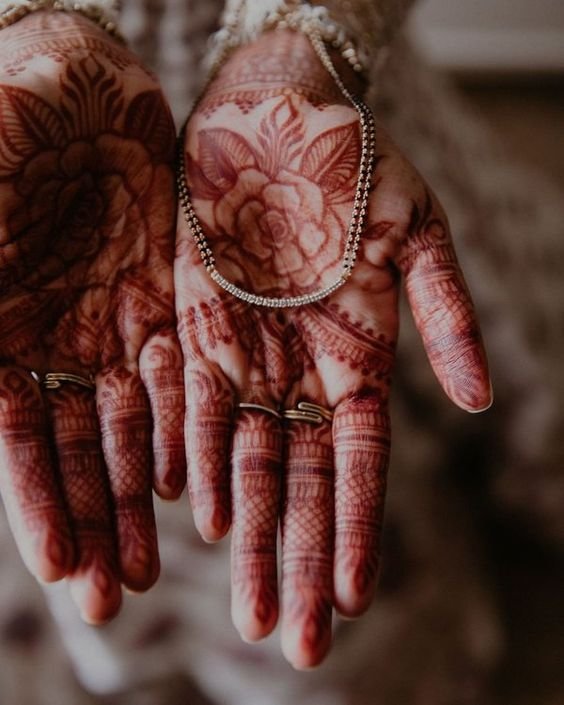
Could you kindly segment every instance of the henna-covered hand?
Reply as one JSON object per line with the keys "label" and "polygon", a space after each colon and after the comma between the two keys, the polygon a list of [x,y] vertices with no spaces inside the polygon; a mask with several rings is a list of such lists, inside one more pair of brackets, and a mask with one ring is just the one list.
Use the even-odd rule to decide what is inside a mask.
{"label": "henna-covered hand", "polygon": [[[68,577],[72,594],[86,620],[99,623],[115,615],[121,600],[120,582],[132,590],[145,590],[157,579],[159,567],[151,488],[168,498],[177,497],[184,484],[182,355],[175,333],[172,279],[175,204],[173,168],[175,133],[169,111],[155,78],[125,49],[88,20],[77,14],[41,11],[1,31],[0,64],[0,487],[18,546],[31,572],[47,581]],[[65,371],[95,378],[95,392],[69,383],[56,390],[42,389],[29,372]]]}
{"label": "henna-covered hand", "polygon": [[[467,411],[479,411],[490,405],[491,393],[486,360],[470,297],[455,257],[445,215],[431,191],[382,130],[378,128],[376,165],[367,226],[356,266],[348,283],[325,301],[295,309],[275,310],[250,306],[219,290],[205,271],[187,225],[180,216],[175,271],[177,311],[186,364],[188,483],[197,526],[206,540],[217,540],[232,526],[232,610],[234,622],[246,640],[260,639],[273,629],[278,615],[276,548],[278,517],[282,528],[282,648],[296,668],[316,665],[330,646],[332,608],[350,618],[367,609],[375,586],[390,440],[388,409],[391,375],[398,329],[398,288],[403,275],[411,307],[437,377],[452,400]],[[187,128],[185,152],[190,193],[222,274],[245,289],[264,295],[289,296],[322,288],[339,273],[358,173],[360,136],[357,114],[346,104],[304,36],[278,31],[235,53],[206,92]],[[277,409],[294,408],[301,399],[333,409],[334,421],[313,425],[280,419],[256,409],[240,409],[239,402],[250,402]]]}

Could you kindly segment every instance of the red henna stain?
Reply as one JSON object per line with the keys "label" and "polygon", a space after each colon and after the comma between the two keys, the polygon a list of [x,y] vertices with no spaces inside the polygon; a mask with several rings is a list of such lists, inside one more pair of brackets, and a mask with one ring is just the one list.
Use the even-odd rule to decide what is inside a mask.
{"label": "red henna stain", "polygon": [[159,567],[151,492],[151,468],[152,464],[151,443],[151,423],[146,393],[139,377],[127,369],[108,370],[98,384],[97,404],[101,428],[103,449],[107,464],[115,512],[122,578],[126,585],[136,590],[147,589],[157,578]]}
{"label": "red henna stain", "polygon": [[[18,324],[19,339],[28,334],[35,344],[62,347],[70,358],[78,354],[89,368],[97,364],[101,340],[108,357],[117,357],[124,352],[113,310],[119,301],[124,301],[124,317],[131,317],[127,336],[135,325],[147,330],[172,319],[172,298],[162,286],[155,286],[153,270],[159,256],[172,257],[173,190],[170,169],[173,153],[174,133],[170,114],[158,89],[153,86],[127,99],[120,75],[108,66],[103,56],[87,51],[70,58],[60,70],[58,99],[51,102],[23,85],[0,85],[0,187],[6,199],[5,218],[11,238],[0,247],[0,282],[4,291],[20,309],[27,296],[52,314],[38,320],[39,328],[30,334],[21,320]],[[13,345],[4,328],[0,334],[0,348]],[[143,315],[135,314],[135,303],[140,298],[145,304]],[[171,185],[168,194],[163,189],[165,164]],[[128,280],[126,273],[135,267],[135,275]],[[157,181],[163,195],[155,196]],[[135,284],[139,282],[140,292],[135,294]],[[58,297],[53,301],[53,284]],[[143,267],[148,270],[143,280]]]}
{"label": "red henna stain", "polygon": [[249,115],[269,99],[299,95],[318,111],[322,111],[329,105],[342,104],[343,97],[332,80],[328,80],[328,74],[305,38],[292,32],[278,34],[275,43],[269,38],[267,46],[263,39],[240,49],[232,61],[228,62],[209,88],[199,106],[202,115],[208,118],[226,105],[236,105],[243,115]]}
{"label": "red henna stain", "polygon": [[275,418],[253,411],[242,411],[237,418],[233,437],[232,466],[233,529],[231,550],[232,570],[232,611],[235,623],[245,638],[252,640],[263,637],[274,628],[278,614],[276,552],[281,468],[282,436],[280,425]]}
{"label": "red henna stain", "polygon": [[307,291],[322,285],[341,259],[345,232],[342,204],[352,200],[357,177],[360,143],[358,124],[354,122],[322,132],[309,143],[305,143],[305,126],[304,117],[290,96],[276,103],[260,122],[255,143],[251,144],[247,138],[231,129],[205,128],[198,131],[198,154],[187,154],[188,178],[193,198],[208,201],[213,217],[206,225],[217,258],[221,260],[224,271],[242,285],[255,291],[275,295],[297,291]]}
{"label": "red henna stain", "polygon": [[[332,604],[347,616],[357,616],[368,606],[379,571],[379,545],[390,441],[387,407],[397,338],[399,271],[408,272],[410,264],[423,261],[437,278],[452,274],[452,282],[463,290],[459,270],[452,269],[452,245],[442,210],[380,131],[368,223],[354,273],[346,287],[327,300],[302,308],[275,312],[251,307],[200,283],[178,294],[180,329],[186,359],[207,376],[237,380],[227,396],[283,402],[313,387],[336,403],[331,439],[309,437],[314,431],[290,424],[286,446],[288,455],[280,517],[283,528],[282,563],[283,647],[286,655],[298,668],[318,663],[329,646]],[[188,179],[197,211],[221,272],[244,288],[286,296],[323,283],[340,260],[344,234],[349,223],[358,167],[359,128],[344,111],[341,126],[325,130],[316,108],[327,84],[321,79],[315,89],[302,84],[300,67],[293,65],[290,45],[283,42],[289,61],[268,60],[270,48],[237,50],[210,88],[188,124]],[[266,613],[259,595],[267,594],[266,604],[274,604],[275,593],[256,589],[257,580],[264,580],[263,565],[240,572],[241,554],[254,562],[258,540],[253,516],[247,520],[251,536],[246,536],[242,527],[234,549],[235,604],[246,604],[259,622]],[[447,335],[436,335],[441,325],[428,322],[431,358],[459,349],[464,340],[478,339],[456,325],[466,316],[473,321],[469,299],[460,298],[451,282],[435,293],[454,313]],[[249,483],[233,478],[234,513],[252,504],[253,492],[263,500],[264,481],[249,476]],[[196,481],[226,482],[225,449],[215,437],[209,450],[218,454]],[[210,394],[199,413],[229,433],[228,411]],[[180,227],[178,251],[185,264],[202,267],[187,228]],[[415,316],[435,306],[425,281],[415,286]],[[200,451],[203,429],[197,414],[187,420],[189,439]],[[303,66],[313,76],[321,67],[309,55]],[[211,505],[229,507],[229,498],[216,492]],[[336,115],[336,100],[327,95],[328,115]],[[485,365],[477,360],[471,374],[479,376]],[[241,120],[233,121],[233,108],[241,112]],[[265,444],[255,441],[260,456]]]}
{"label": "red henna stain", "polygon": [[25,371],[13,370],[0,370],[0,442],[3,459],[0,479],[3,498],[8,512],[12,519],[16,540],[28,563],[34,573],[47,580],[62,578],[71,567],[73,556],[73,548],[63,501],[57,478],[53,470],[47,430],[45,413],[36,383]]}
{"label": "red henna stain", "polygon": [[330,425],[325,423],[320,426],[312,426],[298,422],[290,422],[287,430],[286,469],[282,516],[283,624],[283,639],[294,642],[294,649],[309,654],[309,658],[314,660],[319,651],[325,649],[330,635],[332,600],[333,533],[334,529],[333,496],[333,457]]}
{"label": "red henna stain", "polygon": [[227,531],[231,523],[231,505],[228,467],[233,409],[233,400],[231,391],[224,381],[207,369],[187,370],[186,379],[188,404],[186,414],[186,441],[190,451],[188,458],[188,488],[196,526],[206,540],[215,541],[222,537]]}
{"label": "red henna stain", "polygon": [[335,563],[335,590],[337,607],[344,615],[355,616],[367,607],[375,586],[379,563],[379,546],[390,443],[390,427],[386,407],[386,400],[381,391],[365,387],[345,401],[335,410],[334,431],[336,474],[335,501],[336,524]]}
{"label": "red henna stain", "polygon": [[471,298],[458,263],[446,222],[437,212],[432,195],[427,190],[423,206],[413,203],[405,244],[398,260],[398,265],[406,277],[406,285],[416,324],[422,335],[429,359],[446,392],[457,403],[468,410],[478,410],[488,406],[491,400],[491,395],[486,358]]}

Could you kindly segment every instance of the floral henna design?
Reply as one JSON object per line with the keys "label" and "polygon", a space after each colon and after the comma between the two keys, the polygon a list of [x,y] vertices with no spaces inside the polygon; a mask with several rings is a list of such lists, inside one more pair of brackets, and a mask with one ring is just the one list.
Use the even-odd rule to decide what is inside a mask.
{"label": "floral henna design", "polygon": [[360,145],[357,121],[324,131],[306,146],[305,122],[292,97],[280,99],[260,122],[254,144],[235,131],[218,127],[200,130],[197,155],[187,155],[188,173],[193,201],[207,201],[206,212],[212,211],[206,225],[215,255],[227,276],[240,286],[259,293],[287,296],[316,289],[335,274],[342,257],[346,227],[346,211],[342,205],[351,202],[356,182]]}
{"label": "floral henna design", "polygon": [[[97,399],[87,402],[70,386],[47,392],[50,415],[41,436],[37,427],[44,411],[21,432],[19,448],[10,442],[10,414],[0,417],[0,435],[10,468],[23,449],[34,450],[44,492],[54,506],[66,507],[76,550],[75,561],[65,559],[54,577],[69,576],[72,592],[86,620],[103,621],[119,608],[119,581],[136,590],[148,588],[158,576],[158,561],[150,482],[165,496],[177,496],[184,483],[182,354],[174,330],[172,273],[175,202],[173,171],[175,132],[170,113],[157,83],[131,54],[85,18],[71,13],[37,12],[3,31],[0,63],[5,69],[0,87],[0,361],[0,372],[17,367],[38,372],[65,371],[97,377]],[[25,509],[15,499],[10,472],[2,491],[9,511],[18,517]],[[31,530],[20,520],[21,546],[30,543]],[[28,382],[38,396],[40,388],[27,372]],[[109,497],[103,498],[102,485],[109,487]],[[45,450],[51,440],[55,452]],[[53,537],[53,552],[60,550]],[[61,486],[53,479],[61,474]]]}
{"label": "floral henna design", "polygon": [[[87,276],[90,287],[105,287],[119,272],[146,262],[151,213],[145,212],[143,197],[150,193],[158,164],[171,159],[173,142],[162,145],[159,133],[166,133],[166,117],[159,117],[163,111],[162,100],[157,89],[138,95],[126,106],[119,81],[92,55],[86,55],[61,76],[61,98],[59,106],[55,107],[27,89],[6,85],[0,87],[0,194],[8,196],[8,206],[3,209],[3,221],[11,239],[2,249],[1,266],[2,284],[7,289],[34,291],[59,281],[71,294]],[[140,243],[132,249],[134,238]]]}
{"label": "floral henna design", "polygon": [[[332,424],[313,427],[292,420],[284,433],[281,521],[282,532],[282,644],[285,655],[298,669],[318,664],[329,648],[332,606],[347,617],[358,617],[369,605],[376,583],[390,441],[388,406],[397,337],[399,285],[403,273],[413,312],[440,382],[460,406],[479,410],[490,395],[487,366],[472,305],[456,261],[445,215],[430,190],[380,127],[376,139],[377,155],[367,223],[354,272],[347,284],[321,303],[273,312],[249,305],[221,293],[205,271],[189,228],[180,219],[175,276],[180,330],[185,359],[190,360],[200,388],[207,389],[202,410],[192,410],[188,394],[187,437],[196,445],[202,472],[195,481],[225,487],[228,475],[227,452],[215,435],[212,452],[203,457],[200,418],[221,419],[222,432],[233,434],[231,505],[225,496],[225,514],[234,517],[233,575],[234,620],[244,636],[261,636],[268,631],[256,617],[265,603],[274,609],[273,576],[241,565],[253,566],[258,546],[270,562],[274,546],[271,514],[250,512],[255,495],[261,507],[270,507],[263,490],[278,491],[271,477],[258,469],[274,456],[268,434],[257,434],[251,453],[247,434],[238,439],[243,415],[232,415],[237,400],[248,400],[272,408],[294,408],[300,399],[320,404],[335,412]],[[333,79],[324,76],[315,54],[301,35],[279,30],[234,53],[213,82],[188,123],[185,144],[188,187],[220,272],[242,288],[266,295],[289,296],[321,286],[339,265],[352,207],[359,160],[360,136],[355,114],[334,97]],[[219,514],[220,492],[206,492],[207,502]],[[248,412],[257,424],[275,423],[257,410]],[[319,76],[314,91],[307,88],[303,75]],[[262,601],[257,577],[265,582]],[[304,56],[299,68],[291,58]]]}

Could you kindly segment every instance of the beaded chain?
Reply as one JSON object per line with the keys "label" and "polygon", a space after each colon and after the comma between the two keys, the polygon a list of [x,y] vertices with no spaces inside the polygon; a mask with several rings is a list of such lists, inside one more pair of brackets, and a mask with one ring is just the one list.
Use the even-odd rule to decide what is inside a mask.
{"label": "beaded chain", "polygon": [[[282,308],[297,307],[319,301],[339,289],[349,278],[355,265],[361,238],[364,229],[375,160],[375,121],[371,110],[364,102],[349,91],[340,77],[330,57],[317,23],[304,20],[300,13],[290,13],[280,17],[276,26],[300,31],[307,36],[324,67],[334,80],[341,93],[358,113],[361,127],[361,153],[358,177],[350,223],[348,228],[340,272],[336,279],[320,290],[291,297],[275,297],[263,296],[243,289],[227,279],[216,268],[215,259],[191,200],[187,183],[184,150],[184,138],[187,123],[197,107],[201,96],[196,102],[180,134],[177,178],[179,201],[185,219],[190,229],[204,265],[211,278],[223,289],[237,298],[254,305],[272,308]],[[208,85],[236,44],[227,40],[212,69]],[[359,62],[349,53],[348,58],[353,66]]]}
{"label": "beaded chain", "polygon": [[116,20],[120,4],[114,0],[8,0],[0,0],[0,30],[13,24],[29,14],[42,10],[78,12],[97,24],[113,37],[123,42],[124,40],[118,29]]}

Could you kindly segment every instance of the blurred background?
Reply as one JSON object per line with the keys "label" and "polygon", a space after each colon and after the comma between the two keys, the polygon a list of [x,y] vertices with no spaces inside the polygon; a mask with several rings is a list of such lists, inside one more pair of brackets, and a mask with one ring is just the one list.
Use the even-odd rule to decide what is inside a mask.
{"label": "blurred background", "polygon": [[[540,173],[549,177],[564,199],[564,3],[560,0],[477,0],[469,2],[446,0],[426,0],[419,3],[411,14],[408,24],[409,36],[419,52],[431,65],[448,77],[471,111],[491,129],[511,160],[531,168],[533,190],[534,175]],[[496,701],[513,705],[562,705],[564,701],[564,579],[563,544],[540,541],[533,523],[522,522],[522,514],[489,512],[487,541],[492,550],[491,564],[506,631],[506,647],[494,680]],[[559,446],[547,450],[546,455],[561,458],[563,437],[554,439]],[[552,486],[555,501],[564,510],[562,493]],[[560,257],[560,276],[564,276]]]}
{"label": "blurred background", "polygon": [[[83,628],[60,588],[47,592],[48,601],[22,567],[4,522],[0,536],[0,705],[564,705],[564,424],[561,410],[564,386],[564,1],[552,0],[421,0],[409,16],[406,41],[400,38],[378,89],[377,112],[404,150],[431,182],[448,211],[459,253],[477,303],[491,359],[496,401],[491,411],[473,418],[453,408],[437,389],[407,314],[403,319],[393,407],[395,442],[390,479],[381,586],[373,608],[359,623],[337,623],[336,648],[325,666],[314,674],[296,674],[280,659],[276,635],[261,647],[242,645],[229,622],[228,559],[224,548],[203,546],[190,528],[185,505],[160,508],[164,574],[159,586],[143,597],[129,597],[122,616],[107,629]],[[182,42],[201,49],[218,16],[199,3],[179,0],[170,7],[188,6],[192,14]],[[124,29],[164,79],[167,65],[158,65],[154,25],[134,20]],[[151,1],[126,3],[128,20]],[[194,81],[184,70],[181,83]]]}
{"label": "blurred background", "polygon": [[[424,0],[417,4],[408,21],[408,35],[419,53],[451,82],[472,114],[485,123],[502,146],[508,159],[531,169],[531,190],[535,189],[535,175],[541,174],[549,178],[564,202],[564,3],[560,0]],[[495,702],[510,705],[564,705],[564,543],[540,540],[535,522],[528,523],[520,513],[490,511],[486,509],[487,541],[491,549],[491,564],[506,631],[505,651],[494,679]],[[564,437],[554,438],[554,447],[546,449],[546,457],[561,458]],[[551,485],[553,500],[564,511],[562,491]],[[564,261],[561,248],[559,261],[560,276],[564,278]],[[556,473],[564,473],[562,463]],[[559,399],[564,409],[564,399],[560,394]],[[529,468],[535,475],[538,468]]]}
{"label": "blurred background", "polygon": [[408,33],[418,50],[430,64],[448,75],[468,100],[469,105],[489,123],[500,139],[505,142],[517,158],[536,166],[564,185],[564,3],[560,0],[476,0],[467,3],[460,0],[421,0],[411,14],[408,23]]}

